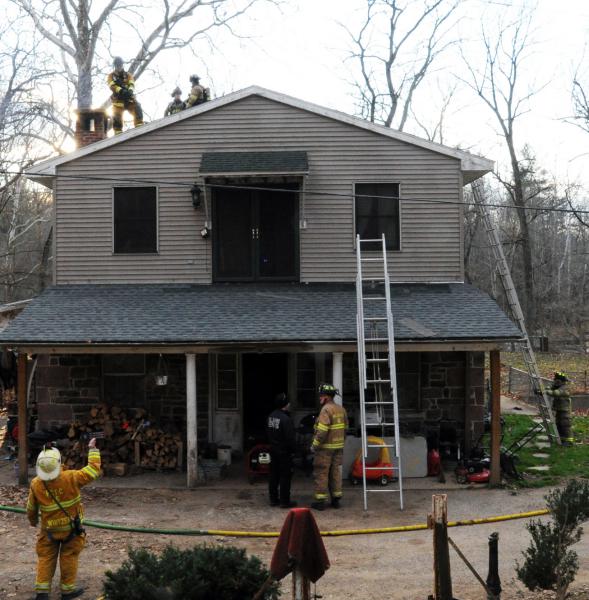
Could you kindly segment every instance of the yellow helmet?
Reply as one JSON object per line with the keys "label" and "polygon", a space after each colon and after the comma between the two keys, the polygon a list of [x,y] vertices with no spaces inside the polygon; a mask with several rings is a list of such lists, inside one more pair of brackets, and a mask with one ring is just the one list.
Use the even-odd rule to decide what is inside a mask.
{"label": "yellow helmet", "polygon": [[59,450],[55,448],[49,448],[47,449],[43,449],[38,456],[36,464],[36,473],[39,478],[44,481],[50,481],[55,479],[61,474],[61,456]]}

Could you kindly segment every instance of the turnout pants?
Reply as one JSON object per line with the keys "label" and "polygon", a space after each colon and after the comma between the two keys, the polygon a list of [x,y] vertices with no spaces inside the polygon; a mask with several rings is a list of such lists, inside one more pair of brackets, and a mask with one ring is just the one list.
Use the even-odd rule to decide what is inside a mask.
{"label": "turnout pants", "polygon": [[269,491],[270,501],[274,503],[287,504],[290,502],[290,495],[292,471],[292,458],[290,453],[286,453],[271,449],[270,475],[269,478]]}
{"label": "turnout pants", "polygon": [[332,499],[342,497],[342,472],[343,450],[329,450],[319,449],[315,451],[314,466],[314,496],[316,501],[323,502],[327,502],[329,493]]}
{"label": "turnout pants", "polygon": [[85,535],[75,536],[67,542],[57,540],[51,541],[46,532],[42,531],[38,537],[36,548],[38,559],[35,589],[36,593],[49,593],[56,568],[58,559],[60,564],[61,593],[70,593],[75,590],[79,556],[85,544]]}
{"label": "turnout pants", "polygon": [[125,110],[129,111],[133,116],[134,120],[134,126],[136,127],[143,124],[143,113],[141,105],[135,100],[117,100],[112,102],[113,116],[113,127],[115,134],[122,132],[123,124],[123,114]]}

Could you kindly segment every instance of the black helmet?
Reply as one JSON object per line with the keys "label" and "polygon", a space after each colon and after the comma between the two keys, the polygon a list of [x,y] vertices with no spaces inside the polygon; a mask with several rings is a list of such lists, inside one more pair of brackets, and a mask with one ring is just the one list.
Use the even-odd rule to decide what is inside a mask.
{"label": "black helmet", "polygon": [[570,380],[569,379],[565,373],[560,371],[556,371],[554,374],[554,380],[556,381],[560,381],[567,382]]}
{"label": "black helmet", "polygon": [[200,77],[196,74],[192,74],[194,75],[191,75],[189,80],[190,80],[191,83],[195,83],[198,84],[200,79]]}
{"label": "black helmet", "polygon": [[171,94],[172,98],[173,97],[177,95],[181,95],[182,93],[181,89],[177,86],[173,91]]}
{"label": "black helmet", "polygon": [[116,56],[113,60],[113,65],[115,69],[122,69],[123,67],[123,60],[120,56]]}
{"label": "black helmet", "polygon": [[338,394],[338,391],[333,385],[325,383],[323,383],[319,385],[318,392],[319,395],[328,395],[333,397]]}

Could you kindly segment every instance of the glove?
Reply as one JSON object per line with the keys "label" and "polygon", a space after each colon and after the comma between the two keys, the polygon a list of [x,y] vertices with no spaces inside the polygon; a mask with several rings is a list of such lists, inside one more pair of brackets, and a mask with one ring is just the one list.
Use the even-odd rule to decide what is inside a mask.
{"label": "glove", "polygon": [[316,452],[316,447],[312,445],[311,445],[309,449],[309,451],[312,455],[313,454]]}
{"label": "glove", "polygon": [[88,448],[91,449],[96,448],[96,438],[92,438],[88,443]]}
{"label": "glove", "polygon": [[121,97],[125,100],[129,100],[133,99],[134,93],[133,95],[133,91],[129,89],[122,89],[121,92]]}

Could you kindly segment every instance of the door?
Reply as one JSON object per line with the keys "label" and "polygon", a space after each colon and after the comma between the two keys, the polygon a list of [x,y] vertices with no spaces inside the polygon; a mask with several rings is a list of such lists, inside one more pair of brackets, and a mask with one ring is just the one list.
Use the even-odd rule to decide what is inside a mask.
{"label": "door", "polygon": [[299,280],[298,184],[278,184],[281,190],[292,190],[287,192],[268,189],[242,189],[213,188],[213,273],[215,281],[268,281],[272,280],[287,281]]}
{"label": "door", "polygon": [[261,442],[266,443],[266,418],[274,408],[274,397],[281,392],[288,393],[288,353],[244,353],[242,357],[243,415],[243,428],[246,447],[246,451],[256,443]]}

